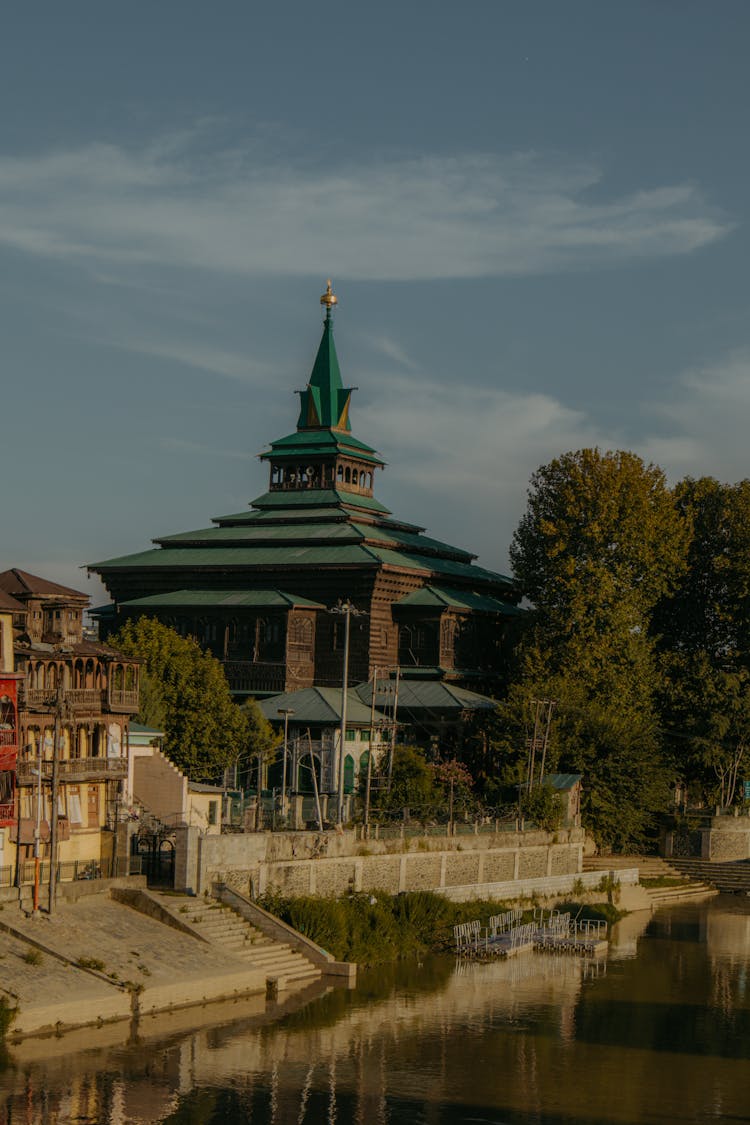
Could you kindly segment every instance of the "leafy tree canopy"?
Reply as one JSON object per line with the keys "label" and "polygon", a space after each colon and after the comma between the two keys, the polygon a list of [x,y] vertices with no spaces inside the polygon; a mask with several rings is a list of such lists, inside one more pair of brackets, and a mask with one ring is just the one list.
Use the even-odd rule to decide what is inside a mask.
{"label": "leafy tree canopy", "polygon": [[144,662],[146,690],[142,701],[142,715],[150,722],[156,721],[165,731],[164,750],[167,756],[192,779],[198,781],[217,781],[225,768],[251,752],[255,752],[254,739],[266,737],[268,724],[252,710],[244,713],[232,700],[227,681],[220,663],[212,656],[202,650],[194,639],[186,638],[154,619],[140,618],[126,622],[110,640],[113,646],[126,655],[140,658]]}
{"label": "leafy tree canopy", "polygon": [[654,677],[649,630],[654,605],[674,589],[686,568],[690,521],[677,508],[660,468],[646,464],[632,452],[602,452],[595,448],[562,455],[540,469],[532,476],[527,509],[515,533],[510,552],[514,572],[536,608],[536,638],[548,672],[565,671],[585,678],[592,691],[603,697],[616,693],[639,707]]}

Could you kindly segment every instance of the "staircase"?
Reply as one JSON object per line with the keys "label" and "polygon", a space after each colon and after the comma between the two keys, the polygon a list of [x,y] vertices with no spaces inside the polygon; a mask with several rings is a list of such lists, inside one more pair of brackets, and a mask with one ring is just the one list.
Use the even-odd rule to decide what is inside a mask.
{"label": "staircase", "polygon": [[750,861],[718,862],[693,858],[673,858],[669,862],[679,872],[692,879],[700,879],[710,884],[722,893],[750,894]]}
{"label": "staircase", "polygon": [[[583,871],[615,871],[619,869],[638,867],[640,881],[653,907],[675,903],[706,898],[715,894],[717,885],[701,870],[695,872],[684,870],[678,865],[683,862],[690,863],[699,861],[666,860],[656,856],[618,856],[583,857]],[[659,886],[648,886],[648,881],[653,879],[670,879],[673,883]],[[708,864],[708,868],[714,868],[715,864]],[[747,872],[750,881],[750,865]]]}
{"label": "staircase", "polygon": [[276,978],[279,988],[288,987],[300,988],[321,978],[320,968],[289,946],[267,936],[244,919],[229,906],[220,903],[213,899],[202,899],[187,895],[163,894],[153,891],[153,896],[181,925],[189,928],[195,935],[234,958],[239,958],[250,968],[264,971],[267,979]]}

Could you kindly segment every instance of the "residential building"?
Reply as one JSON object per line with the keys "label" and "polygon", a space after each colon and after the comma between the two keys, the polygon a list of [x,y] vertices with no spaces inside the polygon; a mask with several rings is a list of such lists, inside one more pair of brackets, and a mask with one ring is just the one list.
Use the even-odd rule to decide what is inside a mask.
{"label": "residential building", "polygon": [[[0,574],[0,596],[13,601],[13,660],[17,686],[17,802],[8,835],[19,850],[3,848],[3,868],[17,865],[20,881],[26,881],[27,864],[32,860],[36,825],[39,821],[44,859],[49,859],[54,829],[62,877],[76,877],[80,865],[109,866],[115,857],[115,835],[128,767],[128,721],[138,708],[139,664],[108,646],[83,639],[83,614],[89,602],[87,595],[14,568]],[[53,789],[57,792],[56,818],[53,824]]]}

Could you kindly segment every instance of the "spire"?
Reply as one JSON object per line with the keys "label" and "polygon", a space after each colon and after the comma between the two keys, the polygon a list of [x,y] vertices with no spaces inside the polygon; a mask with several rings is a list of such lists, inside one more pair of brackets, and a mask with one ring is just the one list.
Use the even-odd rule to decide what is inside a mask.
{"label": "spire", "polygon": [[326,309],[322,337],[307,388],[300,393],[301,408],[297,426],[297,430],[316,429],[330,429],[349,432],[351,428],[349,420],[349,405],[352,389],[343,386],[333,335],[332,310],[338,302],[332,291],[331,281],[328,279],[326,291],[320,298],[320,302]]}

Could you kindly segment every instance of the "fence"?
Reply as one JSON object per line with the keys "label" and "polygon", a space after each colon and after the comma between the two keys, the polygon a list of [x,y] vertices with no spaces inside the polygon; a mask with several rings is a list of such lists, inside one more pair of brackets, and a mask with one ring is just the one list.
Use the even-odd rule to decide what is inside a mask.
{"label": "fence", "polygon": [[[86,880],[116,878],[141,874],[141,856],[129,856],[131,857],[115,859],[62,861],[57,864],[57,882],[72,882],[78,880]],[[21,885],[32,885],[35,881],[35,865],[33,860],[20,863],[19,875]],[[15,883],[15,869],[12,865],[0,868],[0,887],[12,887]],[[47,885],[51,871],[49,861],[41,861],[39,879],[40,885]]]}

